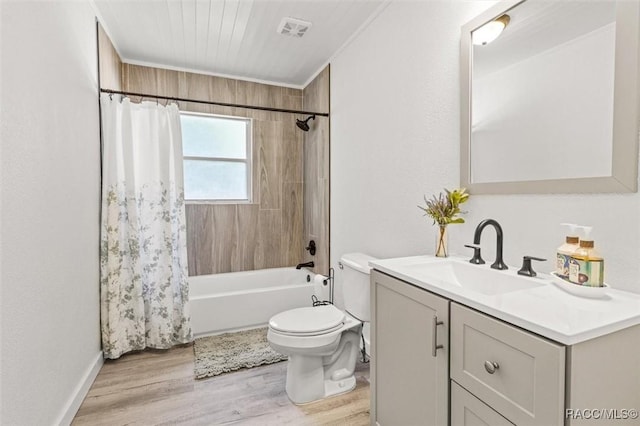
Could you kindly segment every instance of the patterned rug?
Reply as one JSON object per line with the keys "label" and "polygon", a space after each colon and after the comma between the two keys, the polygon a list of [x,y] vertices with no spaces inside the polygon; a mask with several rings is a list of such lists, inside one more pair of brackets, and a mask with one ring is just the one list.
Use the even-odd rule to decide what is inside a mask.
{"label": "patterned rug", "polygon": [[194,369],[195,378],[199,379],[213,376],[245,368],[250,368],[258,366],[287,360],[287,356],[275,352],[270,346],[267,340],[267,327],[206,337],[196,339],[194,343],[195,362]]}

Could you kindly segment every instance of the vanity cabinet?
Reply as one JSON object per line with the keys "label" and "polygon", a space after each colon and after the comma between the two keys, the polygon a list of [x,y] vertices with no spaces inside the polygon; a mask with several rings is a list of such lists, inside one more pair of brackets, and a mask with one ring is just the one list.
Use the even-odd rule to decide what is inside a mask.
{"label": "vanity cabinet", "polygon": [[462,426],[513,426],[513,424],[494,410],[459,385],[455,381],[451,381],[451,425]]}
{"label": "vanity cabinet", "polygon": [[373,338],[371,346],[371,380],[372,398],[370,411],[372,424],[385,426],[412,425],[448,425],[449,385],[448,367],[449,353],[448,345],[449,325],[449,300],[433,294],[376,271],[372,271],[371,278],[372,321],[371,331]]}
{"label": "vanity cabinet", "polygon": [[455,303],[451,303],[450,361],[450,378],[517,425],[562,425],[564,416],[565,360],[565,347]]}
{"label": "vanity cabinet", "polygon": [[372,338],[371,345],[371,425],[378,425],[514,425],[535,426],[629,425],[640,426],[637,411],[640,407],[640,357],[638,353],[640,338],[640,324],[569,345],[559,343],[377,270],[372,270],[371,277]]}

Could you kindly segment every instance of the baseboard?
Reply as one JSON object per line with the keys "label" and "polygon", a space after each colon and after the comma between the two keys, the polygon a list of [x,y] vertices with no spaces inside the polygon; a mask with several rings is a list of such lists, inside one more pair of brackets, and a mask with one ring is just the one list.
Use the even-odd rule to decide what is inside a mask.
{"label": "baseboard", "polygon": [[69,399],[60,416],[58,421],[55,424],[62,426],[70,425],[82,403],[90,388],[104,363],[103,354],[101,350],[96,356],[94,361],[88,368]]}

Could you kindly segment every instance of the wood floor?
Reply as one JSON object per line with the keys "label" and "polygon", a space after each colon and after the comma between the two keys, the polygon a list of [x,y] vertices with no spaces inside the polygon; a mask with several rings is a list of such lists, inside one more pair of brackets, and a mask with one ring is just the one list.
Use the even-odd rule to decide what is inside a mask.
{"label": "wood floor", "polygon": [[106,361],[71,425],[220,425],[225,424],[258,425],[369,425],[369,365],[358,363],[356,372],[357,384],[356,389],[349,393],[302,406],[293,405],[284,393],[287,361],[195,381],[193,374],[194,355],[192,345],[164,351],[150,350],[126,355],[115,361]]}

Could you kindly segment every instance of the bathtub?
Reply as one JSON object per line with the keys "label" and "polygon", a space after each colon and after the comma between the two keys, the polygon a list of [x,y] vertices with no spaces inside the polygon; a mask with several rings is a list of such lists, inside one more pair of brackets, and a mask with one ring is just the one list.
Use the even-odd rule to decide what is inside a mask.
{"label": "bathtub", "polygon": [[188,277],[190,295],[191,325],[195,337],[199,337],[267,325],[270,318],[277,313],[290,309],[312,305],[313,281],[315,274],[304,269],[299,270],[289,267],[198,276]]}

